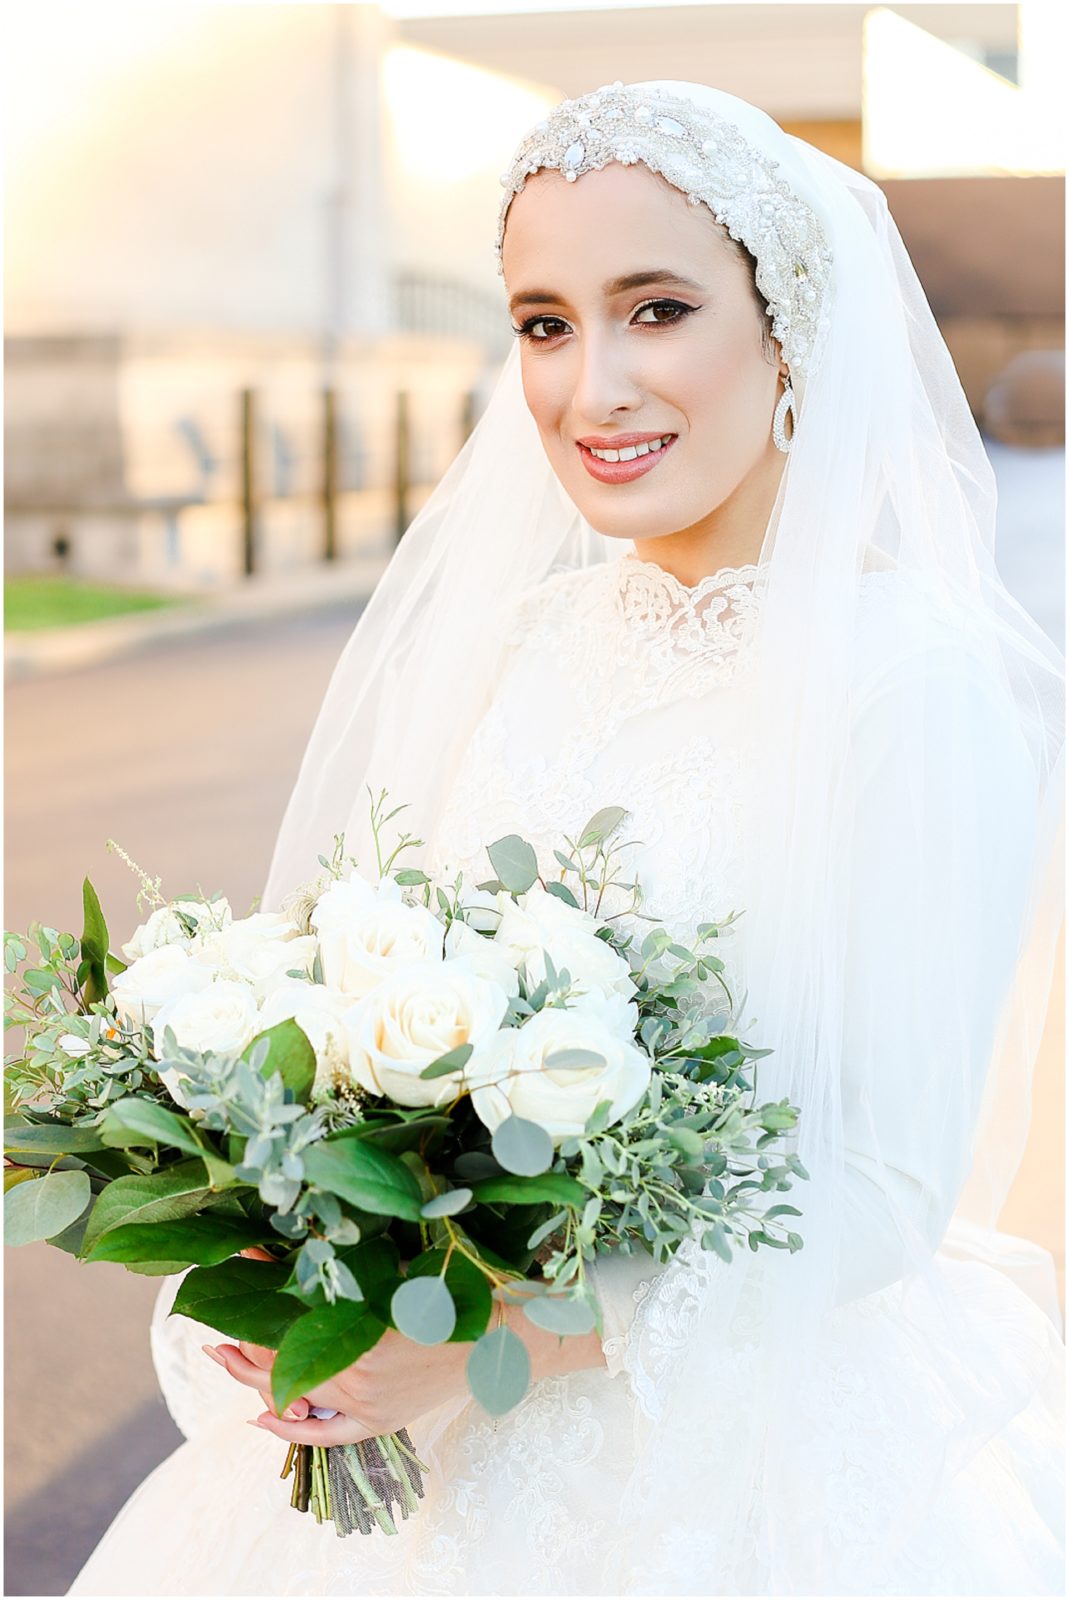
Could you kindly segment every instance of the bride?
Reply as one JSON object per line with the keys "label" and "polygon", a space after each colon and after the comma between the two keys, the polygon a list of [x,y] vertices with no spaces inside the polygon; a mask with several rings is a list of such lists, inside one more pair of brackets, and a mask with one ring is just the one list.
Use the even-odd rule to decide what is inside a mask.
{"label": "bride", "polygon": [[[519,1320],[537,1380],[521,1404],[495,1423],[466,1395],[463,1344],[425,1349],[392,1332],[366,1358],[278,1418],[268,1403],[270,1354],[168,1313],[176,1282],[164,1284],[151,1333],[160,1383],[187,1439],[129,1499],[70,1591],[83,1594],[1053,1594],[1063,1592],[1060,1414],[1063,1344],[1050,1255],[995,1228],[1027,1136],[1031,1076],[1059,926],[1062,659],[1005,590],[993,563],[994,479],[945,346],[879,189],[727,93],[675,82],[611,85],[558,107],[525,138],[505,176],[497,249],[517,342],[479,426],[402,542],[335,670],[280,833],[263,904],[281,906],[341,829],[369,875],[368,792],[387,788],[439,882],[487,878],[486,843],[513,831],[532,841],[545,878],[558,875],[552,848],[608,803],[627,807],[628,866],[646,889],[646,910],[682,937],[737,910],[722,951],[750,1041],[763,1047],[759,1093],[800,1106],[797,1150],[811,1176],[792,1190],[804,1249],[738,1254],[730,1264],[687,1244],[666,1269],[643,1257],[599,1257],[600,1332],[557,1342]],[[406,1424],[433,1464],[425,1501],[396,1537],[339,1538],[289,1509],[278,1441],[350,1441]]]}

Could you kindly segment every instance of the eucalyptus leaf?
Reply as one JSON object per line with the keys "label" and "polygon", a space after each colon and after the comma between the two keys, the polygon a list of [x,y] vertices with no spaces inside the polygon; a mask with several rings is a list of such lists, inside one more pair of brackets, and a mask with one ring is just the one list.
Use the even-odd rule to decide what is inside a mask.
{"label": "eucalyptus leaf", "polygon": [[547,1294],[530,1298],[522,1303],[524,1315],[536,1326],[546,1331],[564,1336],[585,1334],[591,1331],[596,1323],[592,1307],[586,1300],[557,1295]]}
{"label": "eucalyptus leaf", "polygon": [[610,835],[629,814],[626,809],[618,806],[610,806],[601,809],[590,819],[583,830],[578,842],[581,848],[599,842]]}
{"label": "eucalyptus leaf", "polygon": [[468,1188],[456,1188],[443,1191],[424,1203],[421,1209],[421,1217],[430,1220],[454,1215],[463,1210],[472,1201],[472,1190]]}
{"label": "eucalyptus leaf", "polygon": [[483,1271],[472,1261],[455,1250],[448,1257],[445,1250],[436,1249],[422,1253],[409,1264],[408,1281],[425,1276],[442,1276],[452,1299],[457,1320],[449,1340],[463,1342],[476,1340],[486,1330],[492,1313],[493,1301],[490,1283]]}
{"label": "eucalyptus leaf", "polygon": [[41,1178],[19,1184],[4,1195],[4,1224],[5,1244],[19,1246],[47,1239],[62,1232],[76,1221],[89,1204],[91,1193],[88,1175],[83,1171],[50,1172]]}
{"label": "eucalyptus leaf", "polygon": [[461,1071],[473,1054],[473,1046],[469,1043],[465,1043],[439,1057],[422,1070],[419,1075],[421,1080],[430,1080]]}
{"label": "eucalyptus leaf", "polygon": [[468,1382],[475,1399],[493,1416],[504,1415],[520,1402],[526,1392],[530,1381],[530,1360],[525,1345],[509,1327],[503,1325],[483,1335],[475,1344],[467,1360],[466,1371]]}
{"label": "eucalyptus leaf", "polygon": [[31,1124],[16,1121],[5,1123],[4,1136],[5,1154],[32,1153],[46,1155],[69,1154],[82,1154],[101,1151],[107,1148],[97,1128],[79,1127],[58,1123]]}
{"label": "eucalyptus leaf", "polygon": [[391,1302],[391,1313],[395,1327],[405,1336],[422,1345],[435,1345],[448,1341],[456,1326],[456,1308],[445,1282],[439,1277],[421,1276],[407,1279],[394,1293]]}
{"label": "eucalyptus leaf", "polygon": [[498,878],[505,888],[514,894],[522,894],[532,887],[538,877],[538,865],[535,851],[529,843],[516,834],[505,836],[488,846],[487,852]]}
{"label": "eucalyptus leaf", "polygon": [[552,1164],[554,1153],[551,1137],[541,1125],[511,1113],[492,1134],[491,1146],[494,1157],[506,1171],[519,1175],[532,1176],[545,1172]]}

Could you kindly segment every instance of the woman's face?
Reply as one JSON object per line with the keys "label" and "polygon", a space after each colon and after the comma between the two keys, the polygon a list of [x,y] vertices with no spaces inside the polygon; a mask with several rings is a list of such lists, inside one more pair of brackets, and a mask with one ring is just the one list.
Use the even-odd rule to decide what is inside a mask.
{"label": "woman's face", "polygon": [[[501,259],[514,327],[520,329],[524,393],[554,472],[589,524],[604,535],[645,541],[687,529],[688,540],[730,525],[736,545],[746,535],[739,512],[756,513],[761,537],[786,457],[772,443],[771,424],[786,366],[761,340],[766,319],[755,302],[747,265],[721,236],[709,214],[642,165],[611,164],[569,183],[552,169],[534,175],[510,205]],[[613,463],[599,460],[591,451],[638,448],[638,456]]]}

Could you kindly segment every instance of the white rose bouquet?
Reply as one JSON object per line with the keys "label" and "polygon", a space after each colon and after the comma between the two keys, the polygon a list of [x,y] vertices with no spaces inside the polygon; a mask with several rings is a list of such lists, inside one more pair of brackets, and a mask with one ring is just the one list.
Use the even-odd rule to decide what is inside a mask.
{"label": "white rose bouquet", "polygon": [[[390,1326],[418,1343],[468,1342],[467,1376],[474,1399],[499,1416],[521,1400],[531,1376],[525,1344],[505,1323],[491,1327],[495,1300],[516,1299],[535,1325],[566,1338],[601,1326],[587,1267],[601,1251],[644,1251],[663,1263],[689,1238],[730,1262],[734,1243],[797,1250],[803,1241],[783,1220],[801,1214],[793,1205],[760,1203],[809,1173],[785,1143],[798,1115],[785,1101],[759,1104],[750,1075],[763,1052],[737,1037],[734,1001],[713,948],[736,916],[700,926],[692,949],[644,914],[637,882],[628,910],[652,925],[640,942],[600,907],[615,876],[623,809],[605,808],[554,853],[550,873],[527,842],[511,835],[487,846],[493,876],[476,885],[438,883],[397,857],[423,842],[404,835],[383,861],[384,792],[371,806],[378,876],[365,877],[338,837],[321,879],[296,891],[281,912],[236,918],[223,897],[166,899],[135,863],[151,914],[115,956],[95,891],[86,879],[82,938],[34,924],[27,937],[5,932],[5,966],[20,979],[9,995],[7,1022],[25,1028],[24,1052],[6,1063],[5,1230],[9,1244],[46,1239],[84,1259],[118,1261],[141,1273],[186,1272],[173,1307],[231,1338],[270,1346],[272,1395],[279,1411],[365,1354]],[[423,1495],[422,1465],[404,1431],[354,1446],[291,1446],[282,1476],[293,1475],[292,1504],[348,1532],[393,1531]]]}

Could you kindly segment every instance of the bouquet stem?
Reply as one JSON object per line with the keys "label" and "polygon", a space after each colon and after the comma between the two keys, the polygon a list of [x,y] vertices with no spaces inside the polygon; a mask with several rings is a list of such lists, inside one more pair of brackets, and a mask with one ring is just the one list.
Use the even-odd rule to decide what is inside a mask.
{"label": "bouquet stem", "polygon": [[422,1476],[428,1469],[415,1452],[406,1428],[396,1433],[354,1444],[325,1447],[291,1443],[280,1477],[294,1476],[290,1505],[302,1512],[312,1511],[318,1523],[332,1519],[339,1538],[356,1531],[368,1535],[376,1526],[389,1536],[398,1532],[392,1509],[396,1503],[404,1520],[416,1509],[425,1492]]}

